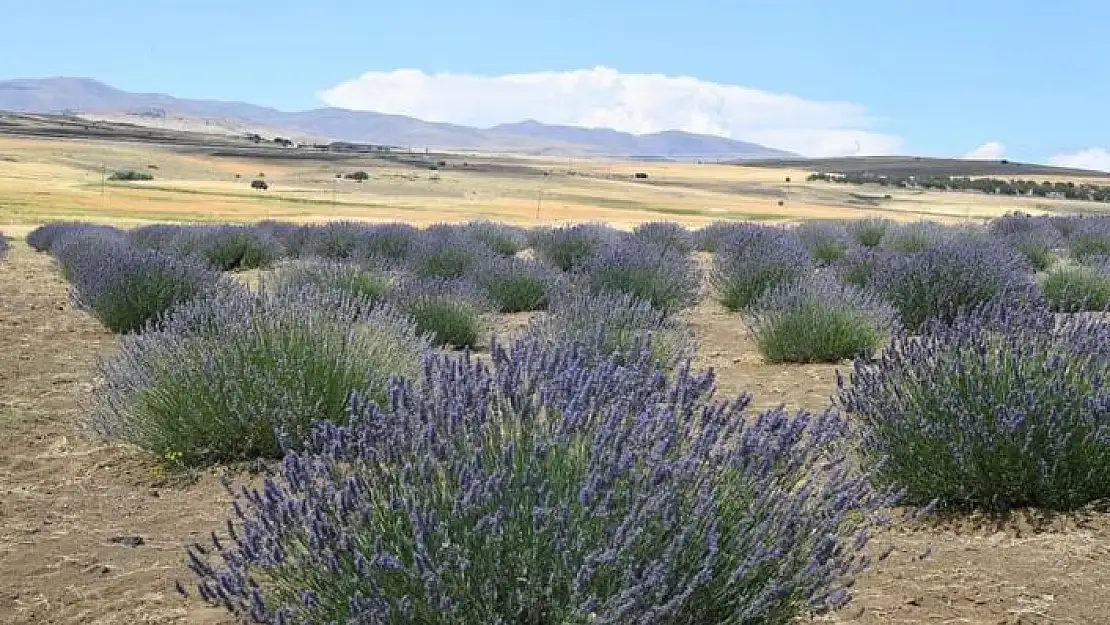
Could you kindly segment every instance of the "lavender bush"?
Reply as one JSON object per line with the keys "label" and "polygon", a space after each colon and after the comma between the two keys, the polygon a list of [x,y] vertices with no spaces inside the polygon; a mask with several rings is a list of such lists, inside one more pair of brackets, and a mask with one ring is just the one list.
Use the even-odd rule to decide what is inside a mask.
{"label": "lavender bush", "polygon": [[348,424],[317,424],[311,452],[286,454],[281,474],[260,489],[227,487],[235,502],[225,539],[214,534],[211,546],[193,545],[187,553],[202,598],[256,623],[526,624],[577,623],[662,625],[787,624],[806,612],[827,610],[846,603],[853,576],[870,565],[862,550],[893,497],[871,491],[865,476],[854,472],[841,444],[847,423],[834,413],[788,415],[780,409],[747,416],[748,397],[714,401],[712,374],[693,375],[685,367],[668,379],[643,361],[587,363],[573,346],[517,345],[493,350],[491,367],[468,357],[429,356],[416,383],[395,382],[388,407],[354,400]]}
{"label": "lavender bush", "polygon": [[428,341],[417,334],[413,324],[383,305],[369,311],[359,299],[313,289],[278,292],[264,287],[258,292],[225,291],[171,310],[158,330],[121,337],[119,354],[100,361],[99,370],[105,380],[91,426],[103,437],[135,444],[170,466],[201,466],[214,463],[281,456],[281,440],[294,447],[307,438],[313,421],[342,418],[350,392],[362,391],[368,400],[388,403],[387,383],[392,375],[414,376]]}
{"label": "lavender bush", "polygon": [[694,248],[698,251],[710,253],[714,253],[730,238],[736,233],[744,231],[752,225],[747,222],[725,221],[716,221],[702,227],[693,232],[693,238]]}
{"label": "lavender bush", "polygon": [[542,310],[546,309],[553,290],[564,286],[565,280],[554,269],[536,261],[517,258],[491,257],[481,262],[472,273],[473,282],[485,292],[496,310],[503,313],[512,313]]}
{"label": "lavender bush", "polygon": [[283,265],[275,271],[275,284],[278,289],[298,289],[309,287],[336,292],[350,296],[367,300],[371,306],[384,300],[393,289],[393,280],[381,272],[370,269],[358,263],[323,259],[303,259]]}
{"label": "lavender bush", "polygon": [[634,241],[641,243],[662,254],[669,255],[688,256],[694,249],[694,238],[692,233],[686,228],[676,223],[659,221],[642,223],[633,229],[631,237]]}
{"label": "lavender bush", "polygon": [[192,226],[174,242],[173,246],[182,256],[193,256],[201,259],[216,269],[222,271],[234,271],[267,267],[283,255],[279,241],[252,227],[239,225]]}
{"label": "lavender bush", "polygon": [[524,229],[517,227],[485,220],[477,220],[464,225],[465,234],[491,251],[494,255],[509,257],[514,256],[527,246],[527,239]]}
{"label": "lavender bush", "polygon": [[623,238],[622,234],[603,224],[587,223],[542,230],[533,232],[531,244],[540,260],[564,271],[569,271],[580,268],[609,245],[619,242]]}
{"label": "lavender bush", "polygon": [[173,254],[175,242],[184,236],[191,226],[175,224],[158,223],[139,226],[128,231],[129,242],[140,248]]}
{"label": "lavender bush", "polygon": [[695,261],[688,255],[662,252],[655,247],[632,239],[622,244],[611,245],[588,261],[582,268],[584,282],[596,293],[607,292],[628,293],[648,302],[657,309],[670,313],[692,306],[696,303],[700,281]]}
{"label": "lavender bush", "polygon": [[842,259],[850,248],[848,231],[845,224],[836,221],[816,220],[811,220],[799,224],[794,231],[798,238],[817,262],[822,265],[828,265]]}
{"label": "lavender bush", "polygon": [[106,328],[117,333],[136,332],[158,322],[170,309],[200,297],[209,296],[219,288],[227,288],[219,274],[198,263],[175,258],[119,242],[91,245],[72,245],[63,254],[69,267],[67,272],[71,283],[71,296],[77,307],[90,313]]}
{"label": "lavender bush", "polygon": [[1050,218],[1043,216],[1031,216],[1020,213],[1011,213],[991,221],[988,227],[990,233],[1005,244],[1022,253],[1035,271],[1045,271],[1056,261],[1055,249],[1064,245],[1064,240]]}
{"label": "lavender bush", "polygon": [[53,256],[63,277],[72,282],[76,273],[99,261],[99,256],[105,252],[128,246],[126,234],[118,229],[93,225],[88,225],[61,232],[52,237],[49,253]]}
{"label": "lavender bush", "polygon": [[301,257],[317,257],[338,260],[357,259],[362,254],[370,228],[368,224],[352,221],[331,221],[321,224],[304,225],[298,234],[299,242],[294,243]]}
{"label": "lavender bush", "polygon": [[872,217],[845,222],[846,235],[856,244],[866,248],[875,248],[881,245],[888,231],[893,230],[896,226],[895,222],[887,219]]}
{"label": "lavender bush", "polygon": [[860,288],[871,288],[878,268],[889,261],[895,254],[871,247],[858,247],[851,250],[831,267],[832,273],[843,283]]}
{"label": "lavender bush", "polygon": [[828,276],[806,278],[783,285],[767,292],[748,311],[745,318],[763,358],[769,363],[832,363],[861,356],[868,356],[881,346],[898,326],[897,313],[892,306],[871,292],[840,283]]}
{"label": "lavender bush", "polygon": [[390,268],[402,266],[409,256],[421,234],[420,230],[410,225],[402,223],[384,223],[367,227],[359,257],[370,263],[383,268]]}
{"label": "lavender bush", "polygon": [[930,320],[944,321],[991,300],[1002,297],[1023,297],[1033,284],[1029,266],[1023,257],[1001,245],[967,237],[954,237],[916,253],[890,256],[879,268],[875,276],[875,287],[898,309],[903,325],[912,332]]}
{"label": "lavender bush", "polygon": [[896,484],[906,489],[908,503],[921,504],[937,499],[944,507],[998,510],[1029,506],[1068,511],[1110,495],[1110,433],[1104,424],[1110,400],[1110,328],[1105,319],[1075,316],[1059,322],[1041,305],[1008,302],[959,316],[949,324],[931,324],[922,337],[897,337],[875,362],[856,362],[848,381],[840,380],[838,402],[862,424],[862,455],[877,484]]}
{"label": "lavender bush", "polygon": [[666,370],[676,367],[682,361],[693,357],[696,345],[694,335],[688,324],[653,307],[647,302],[627,293],[591,293],[573,290],[559,293],[552,297],[547,314],[532,321],[521,333],[524,338],[547,345],[582,345],[591,363],[607,358],[614,358],[621,362],[642,350],[651,353],[653,366]]}
{"label": "lavender bush", "polygon": [[114,238],[122,235],[122,231],[114,227],[86,222],[74,221],[63,221],[61,222],[49,222],[32,230],[25,238],[26,243],[33,249],[40,252],[52,252],[51,249],[57,241],[76,234],[99,234],[107,237]]}
{"label": "lavender bush", "polygon": [[453,226],[431,228],[421,236],[410,254],[408,270],[418,278],[447,280],[463,277],[492,253],[483,246],[476,245],[475,241],[458,228]]}
{"label": "lavender bush", "polygon": [[1095,260],[1099,262],[1110,257],[1110,218],[1087,218],[1082,220],[1081,225],[1069,238],[1071,259],[1081,263],[1087,263]]}
{"label": "lavender bush", "polygon": [[813,258],[793,233],[777,227],[748,224],[742,230],[738,230],[717,250],[710,279],[723,305],[730,311],[739,311],[747,308],[766,291],[779,285],[811,274],[815,268]]}
{"label": "lavender bush", "polygon": [[911,223],[897,224],[887,231],[881,246],[886,251],[898,253],[909,254],[923,251],[951,237],[951,232],[944,226],[934,222],[920,221]]}
{"label": "lavender bush", "polygon": [[1040,281],[1041,292],[1048,301],[1054,311],[1066,313],[1102,311],[1110,309],[1110,265],[1082,266],[1070,265],[1056,267],[1047,273]]}
{"label": "lavender bush", "polygon": [[492,310],[492,304],[485,295],[469,281],[428,278],[404,279],[389,298],[400,312],[412,318],[419,333],[428,335],[436,346],[460,348],[473,348],[482,337],[484,327],[483,314]]}

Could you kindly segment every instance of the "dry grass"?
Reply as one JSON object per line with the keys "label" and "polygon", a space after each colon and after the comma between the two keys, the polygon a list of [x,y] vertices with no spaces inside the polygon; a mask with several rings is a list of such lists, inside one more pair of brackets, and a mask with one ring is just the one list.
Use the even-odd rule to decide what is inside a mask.
{"label": "dry grass", "polygon": [[[262,160],[239,157],[217,157],[148,145],[0,137],[0,225],[34,224],[53,219],[74,218],[125,224],[159,221],[250,221],[269,218],[299,221],[320,221],[339,217],[379,221],[399,220],[415,224],[487,218],[522,224],[601,220],[626,228],[645,221],[665,219],[695,226],[721,218],[790,220],[880,215],[900,220],[930,218],[945,221],[993,217],[1015,209],[1037,212],[1092,207],[1087,203],[995,197],[963,193],[930,193],[804,182],[806,172],[712,164],[614,162],[593,159],[559,160],[515,157],[504,162],[526,167],[526,171],[497,171],[498,158],[458,155],[437,172],[365,156],[338,163],[315,160]],[[123,168],[151,171],[156,181],[102,184],[104,173]],[[334,178],[336,173],[366,169],[373,178],[362,184]],[[248,183],[262,172],[272,188],[267,192],[252,191]],[[464,161],[494,166],[491,171],[462,167]],[[649,180],[633,180],[632,173],[648,172]]]}
{"label": "dry grass", "polygon": [[[131,449],[105,445],[88,437],[80,427],[94,389],[94,359],[113,350],[114,338],[68,303],[65,285],[49,259],[18,241],[0,267],[0,437],[5,442],[0,458],[0,623],[230,623],[225,614],[181,599],[173,591],[174,579],[189,580],[182,546],[222,526],[227,502],[213,473],[189,483],[167,482],[145,456]],[[65,156],[56,154],[60,144],[0,140],[0,158],[13,155],[20,162],[0,161],[0,204],[6,233],[20,238],[34,223],[50,217],[87,218],[125,224],[157,219],[360,218],[401,220],[414,223],[485,216],[527,224],[534,220],[534,199],[526,197],[534,180],[445,172],[433,183],[427,173],[380,166],[374,182],[360,189],[348,182],[338,206],[261,200],[232,180],[234,173],[264,171],[282,196],[316,198],[330,191],[313,187],[311,166],[282,166],[108,146],[65,147]],[[1003,523],[972,520],[941,526],[896,526],[875,541],[877,548],[893,543],[892,558],[861,578],[850,607],[816,621],[865,625],[927,623],[1017,624],[1106,622],[1105,587],[1110,586],[1110,514],[1064,516],[1037,527],[1021,514]],[[672,188],[570,175],[547,183],[550,192],[584,198],[548,206],[541,217],[604,219],[623,225],[664,218],[693,224],[712,218],[701,215],[667,214],[598,204],[605,201],[647,202],[675,210],[706,210],[710,206],[767,211],[767,198],[715,190],[720,183],[773,186],[797,193],[825,194],[826,188],[796,183],[778,185],[760,170],[711,166],[613,164],[614,169],[651,171],[656,180],[677,181]],[[722,393],[755,392],[758,407],[784,403],[792,407],[823,408],[833,392],[836,366],[763,365],[740,319],[709,300],[688,313],[702,345],[697,364],[716,368]],[[154,159],[166,176],[153,184],[180,190],[111,187],[105,201],[77,163],[90,163],[110,152],[121,159],[116,166],[136,167]],[[848,209],[788,203],[792,216],[833,214]],[[939,215],[966,201],[913,196]],[[600,176],[605,163],[581,162],[575,169]],[[142,536],[143,544],[131,548],[113,539]],[[521,318],[501,318],[501,328],[520,326]],[[984,201],[975,209],[986,215],[997,209]],[[445,188],[478,192],[475,200]],[[10,212],[14,197],[23,202],[21,212]]]}

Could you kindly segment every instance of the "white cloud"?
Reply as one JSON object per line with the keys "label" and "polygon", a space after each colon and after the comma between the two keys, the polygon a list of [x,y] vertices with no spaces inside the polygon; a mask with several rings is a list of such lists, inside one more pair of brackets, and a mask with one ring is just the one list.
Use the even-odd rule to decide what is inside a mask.
{"label": "white cloud", "polygon": [[609,67],[493,76],[443,73],[430,75],[416,69],[400,69],[387,72],[369,72],[323,91],[319,97],[330,106],[412,116],[420,119],[482,127],[531,119],[546,123],[585,127],[605,127],[638,134],[675,130],[723,136],[789,150],[809,156],[872,155],[898,153],[904,146],[900,137],[869,130],[874,121],[863,106],[848,102],[806,100],[800,97],[705,81],[693,77],[622,73]]}
{"label": "white cloud", "polygon": [[1002,158],[1005,152],[1005,147],[1002,143],[992,141],[984,144],[972,150],[963,156],[964,159],[977,160],[998,160]]}
{"label": "white cloud", "polygon": [[1076,152],[1056,154],[1050,158],[1049,163],[1058,166],[1110,172],[1110,152],[1103,148],[1094,147]]}

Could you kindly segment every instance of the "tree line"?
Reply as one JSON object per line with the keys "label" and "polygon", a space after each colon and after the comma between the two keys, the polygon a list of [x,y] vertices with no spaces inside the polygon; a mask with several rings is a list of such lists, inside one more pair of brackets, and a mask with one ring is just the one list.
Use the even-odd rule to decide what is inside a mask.
{"label": "tree line", "polygon": [[859,184],[877,184],[886,187],[956,191],[976,191],[989,194],[1017,196],[1051,197],[1102,202],[1110,202],[1110,186],[1083,183],[1004,179],[985,177],[973,178],[969,177],[937,175],[915,176],[897,176],[881,175],[869,172],[854,172],[850,173],[814,173],[807,176],[807,181],[820,181]]}

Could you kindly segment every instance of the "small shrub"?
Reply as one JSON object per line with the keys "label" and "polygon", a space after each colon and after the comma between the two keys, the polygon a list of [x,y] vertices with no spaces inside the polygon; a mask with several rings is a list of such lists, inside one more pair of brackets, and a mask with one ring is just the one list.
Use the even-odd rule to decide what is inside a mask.
{"label": "small shrub", "polygon": [[783,285],[764,294],[747,313],[746,320],[764,359],[772,363],[832,363],[870,354],[881,346],[897,326],[897,312],[890,305],[873,294],[855,287],[841,284],[828,277],[804,279]]}
{"label": "small shrub", "polygon": [[859,247],[851,250],[846,255],[833,265],[832,270],[834,274],[843,283],[863,289],[868,289],[872,287],[877,269],[890,260],[893,254],[871,247]]}
{"label": "small shrub", "polygon": [[795,233],[814,259],[821,265],[827,265],[842,259],[849,249],[848,233],[843,223],[813,220],[804,222],[795,228]]}
{"label": "small shrub", "polygon": [[1073,234],[1070,243],[1070,252],[1071,258],[1080,263],[1086,263],[1096,259],[1110,258],[1110,224],[1102,228],[1092,227],[1088,230],[1079,231]]}
{"label": "small shrub", "polygon": [[716,252],[722,244],[738,232],[742,232],[751,227],[751,223],[731,221],[717,221],[704,226],[692,233],[694,246],[697,251],[711,253]]}
{"label": "small shrub", "polygon": [[611,245],[587,263],[583,269],[585,283],[595,292],[615,292],[628,293],[648,302],[654,307],[664,312],[671,313],[695,305],[700,282],[695,261],[687,255],[668,254],[644,243],[633,240],[619,245]]}
{"label": "small shrub", "polygon": [[833,413],[747,412],[748,398],[713,400],[714,378],[682,370],[667,380],[645,363],[583,363],[574,347],[521,345],[493,350],[491,366],[463,356],[429,356],[416,382],[395,384],[388,408],[353,401],[349,424],[319,423],[310,450],[286,455],[281,472],[259,488],[226,486],[234,504],[228,536],[188,548],[189,560],[201,598],[244,619],[259,623],[535,624],[576,623],[647,623],[663,625],[788,624],[808,612],[823,612],[847,603],[854,575],[870,566],[863,549],[894,497],[873,491],[846,456],[842,442],[849,425]]}
{"label": "small shrub", "polygon": [[561,292],[552,297],[547,314],[532,321],[521,333],[526,340],[534,340],[546,345],[582,345],[589,362],[595,362],[612,357],[622,362],[644,350],[650,353],[653,365],[661,369],[672,369],[680,362],[693,356],[695,349],[695,339],[689,325],[653,307],[650,303],[626,293],[605,293],[595,294],[574,290],[567,292]]}
{"label": "small shrub", "polygon": [[598,224],[579,224],[535,232],[532,238],[532,246],[540,260],[564,271],[570,271],[582,267],[606,247],[622,238],[618,232],[607,226]]}
{"label": "small shrub", "polygon": [[167,311],[196,298],[211,295],[221,284],[220,276],[199,264],[120,243],[86,247],[69,257],[69,278],[72,284],[71,293],[77,307],[90,313],[108,329],[118,334],[138,331],[158,322]]}
{"label": "small shrub", "polygon": [[393,287],[392,280],[383,274],[355,263],[323,259],[303,259],[281,266],[275,273],[275,284],[277,289],[301,289],[307,287],[336,292],[350,297],[366,299],[372,306],[386,299]]}
{"label": "small shrub", "polygon": [[1009,214],[992,221],[988,227],[989,232],[1006,245],[1016,250],[1025,256],[1035,271],[1046,271],[1056,260],[1055,249],[1063,245],[1063,238],[1047,217],[1036,217],[1015,213]]}
{"label": "small shrub", "polygon": [[161,223],[140,226],[129,231],[128,236],[131,243],[136,246],[141,248],[173,254],[175,253],[175,243],[185,237],[190,227],[182,225]]}
{"label": "small shrub", "polygon": [[1067,313],[1099,311],[1107,310],[1110,305],[1110,267],[1102,266],[1060,266],[1048,272],[1040,281],[1041,291],[1054,311]]}
{"label": "small shrub", "polygon": [[514,313],[543,310],[547,308],[552,289],[561,283],[560,276],[553,274],[554,270],[536,261],[513,258],[500,258],[494,257],[484,261],[476,267],[472,274],[474,283],[484,291],[498,311],[504,313]]}
{"label": "small shrub", "polygon": [[6,255],[10,247],[10,245],[7,238],[0,231],[0,258]]}
{"label": "small shrub", "polygon": [[1106,406],[1110,398],[1104,382],[1110,375],[1110,329],[1105,320],[1075,317],[1057,323],[1048,311],[1037,312],[1036,307],[1012,302],[981,312],[962,314],[949,325],[935,324],[921,337],[896,337],[875,362],[856,362],[848,382],[840,380],[838,402],[862,424],[862,454],[865,466],[874,470],[875,484],[895,484],[905,489],[907,503],[921,505],[937,499],[943,507],[958,509],[978,508],[997,511],[1030,506],[1069,511],[1110,495],[1110,442],[1105,425]]}
{"label": "small shrub", "polygon": [[420,230],[407,224],[401,223],[386,223],[369,226],[365,233],[361,249],[358,256],[368,262],[375,265],[388,268],[400,265],[409,257],[410,252],[421,235]]}
{"label": "small shrub", "polygon": [[1028,265],[1020,255],[1001,246],[967,238],[958,237],[932,246],[918,253],[891,256],[879,267],[875,279],[875,287],[898,309],[903,326],[914,332],[929,320],[947,321],[961,313],[1000,297],[1010,297],[1016,293],[1023,296],[1033,284]]}
{"label": "small shrub", "polygon": [[276,239],[266,236],[263,232],[247,226],[227,225],[195,227],[188,229],[172,244],[179,254],[186,256],[194,256],[201,259],[216,269],[222,271],[246,270],[266,267],[282,256],[280,245]]}
{"label": "small shrub", "polygon": [[412,318],[419,333],[429,335],[433,345],[461,349],[473,348],[481,340],[484,328],[482,315],[492,307],[484,295],[468,282],[457,280],[432,279],[409,280],[402,282],[394,292],[391,299],[399,311]]}
{"label": "small shrub", "polygon": [[72,282],[77,272],[88,269],[99,262],[102,255],[128,245],[126,234],[113,228],[91,226],[82,228],[76,228],[66,233],[62,233],[53,238],[49,251],[57,263],[63,278]]}
{"label": "small shrub", "polygon": [[409,261],[409,271],[417,278],[447,280],[452,280],[464,276],[489,254],[488,250],[475,245],[474,241],[470,239],[453,227],[435,229],[424,233],[412,251]]}
{"label": "small shrub", "polygon": [[321,224],[314,224],[304,226],[300,235],[302,239],[298,247],[300,255],[304,257],[316,257],[337,260],[344,260],[358,258],[367,236],[369,228],[365,223],[349,221],[334,221]]}
{"label": "small shrub", "polygon": [[138,171],[127,169],[117,170],[108,176],[108,180],[113,181],[149,181],[154,179],[154,176],[148,172]]}
{"label": "small shrub", "polygon": [[464,227],[465,234],[490,250],[493,254],[507,257],[514,256],[526,246],[526,236],[522,229],[512,226],[484,220],[469,222]]}
{"label": "small shrub", "polygon": [[115,228],[86,222],[67,221],[65,222],[51,222],[38,227],[31,231],[26,237],[26,243],[33,249],[40,252],[49,252],[57,240],[61,239],[74,234],[87,234],[94,233],[116,237],[122,235],[122,231]]}
{"label": "small shrub", "polygon": [[895,221],[881,218],[866,218],[857,220],[848,221],[845,225],[848,236],[858,245],[868,248],[874,248],[881,245],[888,231],[896,227]]}
{"label": "small shrub", "polygon": [[905,254],[910,254],[923,251],[947,239],[950,235],[950,230],[937,223],[921,221],[907,224],[900,224],[887,231],[881,246],[886,251]]}
{"label": "small shrub", "polygon": [[688,229],[678,224],[671,222],[646,222],[635,227],[631,236],[634,241],[641,243],[663,255],[670,255],[687,256],[693,251],[694,243],[694,237]]}
{"label": "small shrub", "polygon": [[415,376],[426,341],[419,338],[412,324],[384,306],[367,312],[356,299],[317,290],[275,292],[264,287],[258,293],[228,292],[196,300],[171,312],[159,330],[121,337],[119,355],[99,362],[105,385],[91,426],[102,436],[138,445],[171,466],[201,466],[222,462],[281,457],[282,443],[294,448],[307,439],[313,421],[342,419],[351,392],[365,392],[367,399],[387,404],[389,378],[394,375]]}
{"label": "small shrub", "polygon": [[794,234],[777,227],[750,225],[736,232],[717,250],[710,279],[726,309],[734,312],[746,309],[768,290],[777,286],[808,275],[813,272],[814,264],[812,257]]}

